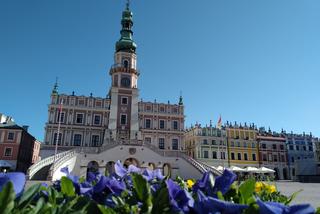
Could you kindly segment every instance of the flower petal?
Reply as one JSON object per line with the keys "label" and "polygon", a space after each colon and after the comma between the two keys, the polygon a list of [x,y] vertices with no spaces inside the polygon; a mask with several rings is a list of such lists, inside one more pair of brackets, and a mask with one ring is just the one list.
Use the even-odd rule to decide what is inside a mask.
{"label": "flower petal", "polygon": [[14,189],[15,192],[17,197],[23,192],[26,180],[26,177],[24,173],[18,172],[11,172],[9,173],[0,173],[0,191],[2,191],[3,186],[7,184],[6,183],[10,181],[13,183]]}
{"label": "flower petal", "polygon": [[123,166],[119,160],[115,163],[115,172],[118,176],[123,177],[127,174],[127,171]]}
{"label": "flower petal", "polygon": [[128,169],[128,173],[140,173],[141,171],[141,169],[137,167],[136,166],[131,164],[132,165],[129,165]]}
{"label": "flower petal", "polygon": [[222,175],[217,177],[215,181],[214,190],[215,194],[216,193],[219,191],[221,191],[223,195],[224,194],[228,191],[233,182],[235,181],[237,176],[232,171],[225,169]]}

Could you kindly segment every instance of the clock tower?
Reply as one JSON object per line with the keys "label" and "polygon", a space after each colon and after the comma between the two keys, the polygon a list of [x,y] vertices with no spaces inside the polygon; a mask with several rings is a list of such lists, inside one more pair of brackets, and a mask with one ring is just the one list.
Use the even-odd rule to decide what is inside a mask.
{"label": "clock tower", "polygon": [[120,32],[121,36],[119,40],[116,42],[114,58],[114,64],[110,69],[109,73],[112,79],[112,85],[109,94],[111,99],[109,123],[110,136],[114,139],[121,142],[126,142],[130,140],[138,140],[142,137],[139,131],[138,110],[138,90],[137,86],[138,82],[139,72],[137,68],[137,59],[136,50],[137,46],[132,37],[133,34],[132,29],[133,24],[132,15],[133,15],[129,8],[129,4],[127,2],[126,8],[123,12],[121,22],[122,28]]}

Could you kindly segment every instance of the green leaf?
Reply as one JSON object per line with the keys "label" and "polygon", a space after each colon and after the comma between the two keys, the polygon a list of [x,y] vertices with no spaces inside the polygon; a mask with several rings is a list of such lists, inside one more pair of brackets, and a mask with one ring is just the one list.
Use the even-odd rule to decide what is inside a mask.
{"label": "green leaf", "polygon": [[111,208],[107,207],[103,205],[98,204],[98,207],[102,214],[116,214],[116,212]]}
{"label": "green leaf", "polygon": [[146,180],[144,179],[142,175],[138,174],[132,174],[133,186],[135,194],[136,193],[138,200],[142,202],[143,204],[141,208],[141,212],[144,213],[150,213],[152,209],[152,197],[151,193],[150,186]]}
{"label": "green leaf", "polygon": [[217,194],[218,199],[225,201],[224,197],[221,191],[218,191]]}
{"label": "green leaf", "polygon": [[75,196],[75,189],[72,182],[69,178],[65,177],[62,177],[61,180],[61,192],[66,195],[70,197]]}
{"label": "green leaf", "polygon": [[28,206],[28,205],[39,191],[41,186],[41,184],[36,184],[27,189],[27,191],[25,191],[18,202],[18,207],[19,209],[23,209],[24,207]]}
{"label": "green leaf", "polygon": [[3,188],[1,192],[0,193],[0,213],[4,214],[8,214],[11,213],[11,212],[14,207],[15,192],[14,189],[13,184],[10,180]]}
{"label": "green leaf", "polygon": [[285,205],[289,205],[292,201],[293,200],[294,200],[299,193],[302,192],[302,189],[298,191],[293,193],[290,197],[286,200]]}
{"label": "green leaf", "polygon": [[160,188],[155,194],[153,198],[153,203],[152,214],[159,214],[166,213],[170,213],[170,206],[169,195],[168,190],[164,182],[163,182],[161,187]]}
{"label": "green leaf", "polygon": [[40,210],[44,207],[45,203],[44,198],[41,197],[37,202],[37,203],[34,209],[33,208],[33,213],[40,213]]}
{"label": "green leaf", "polygon": [[320,214],[320,207],[318,207],[316,211],[316,214]]}
{"label": "green leaf", "polygon": [[240,185],[239,190],[241,196],[240,201],[243,204],[248,204],[249,206],[249,199],[253,197],[253,195],[255,188],[255,180],[253,179],[249,179],[245,181],[245,182]]}

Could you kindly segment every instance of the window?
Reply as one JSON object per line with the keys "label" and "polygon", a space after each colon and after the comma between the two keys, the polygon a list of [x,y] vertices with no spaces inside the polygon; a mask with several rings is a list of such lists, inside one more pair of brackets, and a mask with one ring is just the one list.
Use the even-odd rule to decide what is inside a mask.
{"label": "window", "polygon": [[296,150],[299,151],[299,147],[300,146],[296,145]]}
{"label": "window", "polygon": [[9,157],[7,156],[12,156],[12,148],[5,148],[4,156]]}
{"label": "window", "polygon": [[243,147],[247,148],[245,147],[247,147],[247,143],[245,142],[243,142]]}
{"label": "window", "polygon": [[225,152],[221,152],[220,155],[221,155],[221,159],[226,159],[225,154]]}
{"label": "window", "polygon": [[212,159],[217,159],[217,153],[218,152],[214,151],[212,153]]}
{"label": "window", "polygon": [[237,142],[237,147],[240,147],[240,142]]}
{"label": "window", "polygon": [[266,149],[266,144],[262,144],[261,147],[264,149]]}
{"label": "window", "polygon": [[212,140],[212,145],[216,145],[216,141],[214,140]]}
{"label": "window", "polygon": [[303,150],[306,151],[306,146],[303,146]]}
{"label": "window", "polygon": [[284,145],[280,145],[280,150],[284,150]]}
{"label": "window", "polygon": [[165,109],[162,105],[160,108],[160,112],[165,112]]}
{"label": "window", "polygon": [[263,161],[267,161],[267,155],[265,154],[263,154]]}
{"label": "window", "polygon": [[164,149],[165,145],[165,139],[163,138],[159,138],[159,149]]}
{"label": "window", "polygon": [[294,157],[291,157],[291,162],[294,163],[295,161]]}
{"label": "window", "polygon": [[278,148],[276,148],[276,144],[273,144],[272,146],[274,151],[275,150]]}
{"label": "window", "polygon": [[59,122],[63,123],[64,121],[65,113],[63,112],[58,112],[57,119],[56,121],[59,123]]}
{"label": "window", "polygon": [[256,146],[254,142],[252,142],[252,148],[255,148]]}
{"label": "window", "polygon": [[174,130],[178,130],[178,121],[173,121],[173,128]]}
{"label": "window", "polygon": [[149,105],[146,106],[146,111],[151,111],[151,106]]}
{"label": "window", "polygon": [[151,127],[151,119],[146,119],[145,122],[145,128],[150,129]]}
{"label": "window", "polygon": [[160,120],[159,123],[159,127],[160,129],[164,129],[165,127],[165,121],[164,120]]}
{"label": "window", "polygon": [[177,108],[173,108],[173,113],[177,113],[178,112]]}
{"label": "window", "polygon": [[58,139],[58,145],[61,145],[62,135],[62,133],[59,133],[59,137],[57,140],[57,133],[54,133],[53,145],[55,145]]}
{"label": "window", "polygon": [[253,153],[252,156],[252,160],[255,161],[256,161],[256,154]]}
{"label": "window", "polygon": [[208,158],[208,151],[204,151],[203,154],[203,158]]}
{"label": "window", "polygon": [[293,168],[292,171],[292,175],[295,176],[295,168]]}
{"label": "window", "polygon": [[233,153],[231,153],[231,159],[234,160],[235,160],[235,154]]}
{"label": "window", "polygon": [[100,101],[96,101],[96,107],[101,107],[102,106],[102,102]]}
{"label": "window", "polygon": [[277,155],[273,155],[273,161],[276,162],[278,161],[278,159]]}
{"label": "window", "polygon": [[80,106],[84,106],[85,105],[85,101],[82,99],[80,100],[78,100],[78,105]]}
{"label": "window", "polygon": [[231,141],[231,147],[234,147],[234,143],[235,142]]}
{"label": "window", "polygon": [[100,125],[101,123],[101,116],[99,115],[94,115],[94,125]]}
{"label": "window", "polygon": [[241,153],[238,153],[237,156],[238,156],[238,160],[241,160]]}
{"label": "window", "polygon": [[98,135],[92,135],[92,146],[99,146],[100,142],[99,144],[100,138],[100,136]]}
{"label": "window", "polygon": [[74,137],[74,146],[80,146],[81,145],[82,135],[80,134],[75,134]]}
{"label": "window", "polygon": [[151,137],[145,137],[145,142],[149,144],[151,144]]}
{"label": "window", "polygon": [[309,151],[313,151],[313,147],[311,146],[309,146]]}
{"label": "window", "polygon": [[281,162],[285,162],[285,156],[283,155],[281,155]]}
{"label": "window", "polygon": [[292,150],[294,149],[293,145],[289,145],[289,149]]}
{"label": "window", "polygon": [[204,139],[203,142],[203,144],[207,145],[208,143],[207,139]]}
{"label": "window", "polygon": [[248,156],[247,153],[244,153],[244,160],[248,160]]}
{"label": "window", "polygon": [[128,68],[129,62],[128,64],[128,60],[124,60],[123,63],[124,67],[127,68]]}
{"label": "window", "polygon": [[122,97],[121,100],[121,104],[123,105],[127,105],[128,103],[128,98],[126,97]]}
{"label": "window", "polygon": [[14,132],[9,132],[8,135],[7,139],[10,140],[14,140]]}
{"label": "window", "polygon": [[178,150],[178,139],[172,139],[172,150]]}
{"label": "window", "polygon": [[76,116],[76,123],[81,124],[83,124],[84,120],[83,122],[84,114],[82,113],[77,113]]}
{"label": "window", "polygon": [[120,124],[122,125],[126,125],[127,123],[127,115],[125,114],[121,114],[121,119]]}

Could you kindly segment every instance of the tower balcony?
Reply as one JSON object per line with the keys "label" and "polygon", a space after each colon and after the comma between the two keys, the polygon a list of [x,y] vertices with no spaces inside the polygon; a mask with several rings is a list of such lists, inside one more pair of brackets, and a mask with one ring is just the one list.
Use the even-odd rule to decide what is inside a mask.
{"label": "tower balcony", "polygon": [[132,68],[131,69],[130,65],[126,66],[123,64],[115,64],[111,66],[109,74],[112,75],[113,73],[120,72],[134,74],[138,76],[140,75],[140,71],[138,69]]}

